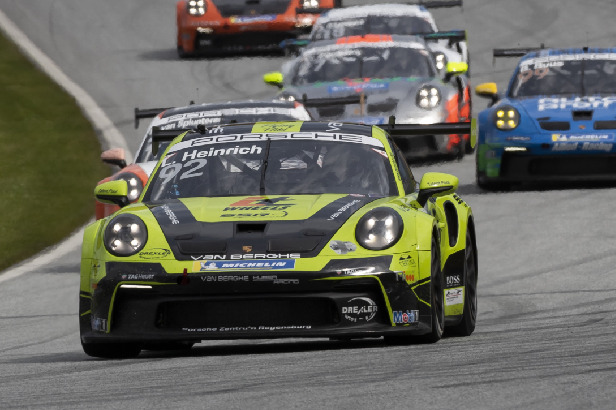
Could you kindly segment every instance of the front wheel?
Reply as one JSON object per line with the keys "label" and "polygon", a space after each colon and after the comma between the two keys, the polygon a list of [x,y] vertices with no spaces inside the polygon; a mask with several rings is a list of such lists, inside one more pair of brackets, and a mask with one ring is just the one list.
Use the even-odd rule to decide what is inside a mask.
{"label": "front wheel", "polygon": [[475,329],[477,313],[477,289],[478,275],[476,250],[470,231],[467,230],[466,237],[466,242],[464,268],[464,308],[462,320],[458,325],[452,327],[448,327],[447,331],[448,335],[459,336],[470,336]]}
{"label": "front wheel", "polygon": [[434,343],[440,340],[443,336],[445,324],[444,303],[444,282],[441,267],[440,248],[437,240],[433,235],[431,247],[431,278],[430,283],[431,291],[431,316],[432,328],[430,333],[421,337],[421,341],[427,343]]}
{"label": "front wheel", "polygon": [[121,359],[137,357],[141,351],[141,347],[137,344],[133,343],[86,343],[82,342],[83,351],[88,355],[94,357],[112,359]]}

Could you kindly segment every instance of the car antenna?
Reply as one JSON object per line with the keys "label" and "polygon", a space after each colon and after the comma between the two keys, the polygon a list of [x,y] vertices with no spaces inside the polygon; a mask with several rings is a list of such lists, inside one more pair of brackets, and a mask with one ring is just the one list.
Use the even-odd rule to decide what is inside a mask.
{"label": "car antenna", "polygon": [[205,134],[206,130],[206,128],[204,124],[198,124],[197,127],[197,131],[201,134]]}

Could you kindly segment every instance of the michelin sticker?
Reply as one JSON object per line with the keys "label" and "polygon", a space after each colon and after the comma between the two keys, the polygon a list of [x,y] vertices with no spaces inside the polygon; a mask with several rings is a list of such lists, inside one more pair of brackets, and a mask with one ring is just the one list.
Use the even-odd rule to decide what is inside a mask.
{"label": "michelin sticker", "polygon": [[287,270],[295,268],[295,259],[280,259],[278,260],[256,260],[232,261],[228,260],[226,261],[197,261],[193,263],[193,271],[196,272],[211,271],[232,269],[233,270]]}

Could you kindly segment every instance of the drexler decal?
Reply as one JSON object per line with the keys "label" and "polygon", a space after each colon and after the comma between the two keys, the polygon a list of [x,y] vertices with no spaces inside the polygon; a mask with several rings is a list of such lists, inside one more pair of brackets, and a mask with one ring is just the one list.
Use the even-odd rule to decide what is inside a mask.
{"label": "drexler decal", "polygon": [[347,301],[346,305],[341,307],[341,312],[344,318],[349,321],[354,323],[361,322],[370,322],[376,315],[378,308],[377,304],[372,299],[365,297],[356,297]]}
{"label": "drexler decal", "polygon": [[172,253],[169,249],[157,248],[153,248],[155,249],[150,249],[146,251],[139,252],[138,256],[142,259],[161,259],[166,257]]}

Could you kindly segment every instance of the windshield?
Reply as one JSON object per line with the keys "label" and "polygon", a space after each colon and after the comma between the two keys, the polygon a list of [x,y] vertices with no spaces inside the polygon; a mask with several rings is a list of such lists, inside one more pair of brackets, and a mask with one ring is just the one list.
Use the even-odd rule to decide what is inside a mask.
{"label": "windshield", "polygon": [[382,16],[365,16],[335,21],[328,21],[322,24],[316,24],[311,33],[311,40],[313,41],[334,39],[349,36],[363,35],[368,33],[373,34],[388,34],[407,35],[431,33],[435,31],[429,21],[423,18],[416,16]]}
{"label": "windshield", "polygon": [[382,144],[377,140],[370,137],[344,134],[363,143],[332,141],[332,134],[322,133],[299,133],[301,140],[284,140],[270,139],[258,141],[222,143],[209,143],[205,145],[194,145],[198,140],[184,141],[173,146],[152,178],[144,200],[158,200],[195,197],[282,194],[358,194],[378,197],[395,195],[397,191],[388,157]]}
{"label": "windshield", "polygon": [[577,55],[567,55],[553,56],[526,60],[522,62],[510,89],[510,96],[515,97],[529,97],[541,95],[616,95],[616,54],[605,54],[603,59],[596,58],[597,54]]}
{"label": "windshield", "polygon": [[141,146],[135,161],[136,163],[140,163],[159,160],[161,156],[170,143],[170,141],[164,141],[159,143],[157,155],[152,154],[152,141],[151,134],[152,126],[158,126],[163,130],[173,130],[178,129],[182,130],[195,129],[200,124],[211,126],[233,123],[249,123],[265,121],[282,121],[309,120],[310,118],[307,112],[302,108],[260,107],[255,107],[251,108],[230,108],[214,111],[203,111],[179,114],[153,120],[149,127],[145,140]]}
{"label": "windshield", "polygon": [[436,73],[428,51],[409,47],[384,47],[368,47],[345,49],[341,49],[331,52],[318,54],[318,58],[315,58],[316,53],[304,53],[299,61],[293,85],[301,85],[319,82],[331,82],[345,79],[362,78],[378,78],[382,79],[400,77],[435,77]]}

